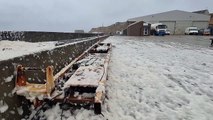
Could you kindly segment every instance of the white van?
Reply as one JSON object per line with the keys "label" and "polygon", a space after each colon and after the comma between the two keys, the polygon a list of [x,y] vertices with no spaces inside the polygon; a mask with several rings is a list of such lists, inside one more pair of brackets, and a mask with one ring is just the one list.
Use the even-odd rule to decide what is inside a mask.
{"label": "white van", "polygon": [[196,27],[187,27],[185,30],[185,35],[198,35],[198,28]]}

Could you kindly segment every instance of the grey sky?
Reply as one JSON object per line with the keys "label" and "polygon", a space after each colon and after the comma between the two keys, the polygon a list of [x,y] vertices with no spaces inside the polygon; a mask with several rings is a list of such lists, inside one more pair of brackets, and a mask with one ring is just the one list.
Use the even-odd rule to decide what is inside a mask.
{"label": "grey sky", "polygon": [[212,8],[213,0],[151,0],[0,0],[0,30],[26,30],[49,31],[62,31],[71,32],[77,29],[83,29],[88,32],[92,27],[105,26],[112,24],[118,21],[125,21],[130,18],[142,16],[172,10],[196,11],[197,10],[207,9],[211,12],[213,12],[213,6]]}

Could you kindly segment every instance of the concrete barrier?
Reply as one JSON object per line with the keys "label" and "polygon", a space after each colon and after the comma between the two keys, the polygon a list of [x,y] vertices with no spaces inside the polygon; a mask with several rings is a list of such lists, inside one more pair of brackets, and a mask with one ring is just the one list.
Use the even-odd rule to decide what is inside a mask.
{"label": "concrete barrier", "polygon": [[38,53],[33,54],[15,58],[8,60],[4,61],[0,61],[0,113],[0,118],[4,119],[3,118],[11,120],[14,119],[19,119],[23,118],[27,111],[23,111],[21,107],[21,99],[17,96],[12,94],[12,92],[15,86],[15,77],[14,73],[15,69],[18,64],[22,64],[24,66],[28,66],[45,68],[49,65],[53,65],[54,67],[54,73],[58,72],[73,59],[78,56],[84,51],[92,45],[98,41],[106,38],[106,36],[104,37],[94,38],[89,40],[79,41],[79,42],[75,44],[71,44],[63,47],[59,47],[52,50],[43,51]]}
{"label": "concrete barrier", "polygon": [[52,41],[56,41],[68,39],[72,39],[81,38],[97,36],[99,34],[85,33],[70,33],[54,32],[44,32],[28,31],[4,31],[0,32],[0,40],[17,40],[31,42],[35,42]]}

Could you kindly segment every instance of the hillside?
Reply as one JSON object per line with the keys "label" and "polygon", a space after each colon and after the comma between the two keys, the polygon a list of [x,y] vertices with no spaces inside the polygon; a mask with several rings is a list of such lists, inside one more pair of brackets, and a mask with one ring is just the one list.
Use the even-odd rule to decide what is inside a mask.
{"label": "hillside", "polygon": [[90,33],[95,32],[101,32],[107,34],[116,34],[117,31],[121,31],[127,28],[128,24],[127,22],[116,22],[116,23],[109,26],[103,27],[93,28],[89,31]]}

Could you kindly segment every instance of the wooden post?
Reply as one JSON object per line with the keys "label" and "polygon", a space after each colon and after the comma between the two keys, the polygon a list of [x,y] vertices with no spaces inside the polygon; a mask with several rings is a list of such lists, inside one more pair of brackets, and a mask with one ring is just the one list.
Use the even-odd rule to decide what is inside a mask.
{"label": "wooden post", "polygon": [[53,75],[53,67],[52,66],[48,66],[46,69],[46,81],[47,79],[46,84],[46,91],[48,96],[50,96],[50,94],[55,86]]}
{"label": "wooden post", "polygon": [[16,86],[25,86],[27,81],[26,82],[25,70],[24,72],[24,67],[21,66],[23,65],[18,65],[17,68],[16,82]]}

